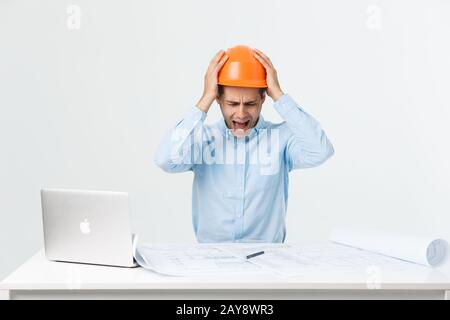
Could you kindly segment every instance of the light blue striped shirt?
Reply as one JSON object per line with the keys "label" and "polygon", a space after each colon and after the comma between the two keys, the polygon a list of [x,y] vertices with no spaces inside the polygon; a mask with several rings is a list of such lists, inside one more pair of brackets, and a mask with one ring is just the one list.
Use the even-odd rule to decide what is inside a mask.
{"label": "light blue striped shirt", "polygon": [[303,110],[289,95],[285,94],[274,103],[274,107],[284,121],[280,123],[266,122],[261,114],[256,125],[245,138],[236,138],[227,127],[223,119],[209,126],[204,123],[207,114],[194,105],[164,137],[155,155],[155,163],[165,171],[172,173],[190,171],[194,173],[192,196],[192,219],[194,231],[199,242],[284,242],[286,235],[285,219],[288,201],[288,172],[298,168],[311,168],[321,164],[334,154],[334,149],[320,125],[314,118]]}

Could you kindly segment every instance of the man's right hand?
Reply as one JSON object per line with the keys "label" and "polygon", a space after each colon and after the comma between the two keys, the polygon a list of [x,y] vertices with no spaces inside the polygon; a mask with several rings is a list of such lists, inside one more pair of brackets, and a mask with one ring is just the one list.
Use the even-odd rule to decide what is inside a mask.
{"label": "man's right hand", "polygon": [[212,104],[218,95],[218,86],[217,82],[218,74],[221,69],[228,58],[224,50],[220,50],[213,58],[210,63],[204,77],[204,89],[203,94],[197,104],[197,107],[206,113],[207,113]]}

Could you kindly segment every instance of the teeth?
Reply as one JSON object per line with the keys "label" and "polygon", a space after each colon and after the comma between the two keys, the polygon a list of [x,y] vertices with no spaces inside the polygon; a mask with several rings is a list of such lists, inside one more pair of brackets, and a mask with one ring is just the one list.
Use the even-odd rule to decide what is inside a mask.
{"label": "teeth", "polygon": [[238,121],[233,120],[233,130],[232,128],[233,135],[234,135],[239,138],[241,138],[245,136],[248,130],[247,127],[248,129],[249,120],[244,122]]}

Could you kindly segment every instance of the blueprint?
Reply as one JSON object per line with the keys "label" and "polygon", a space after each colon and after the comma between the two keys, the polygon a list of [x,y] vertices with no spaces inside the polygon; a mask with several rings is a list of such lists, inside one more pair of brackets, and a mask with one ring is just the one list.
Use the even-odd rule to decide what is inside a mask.
{"label": "blueprint", "polygon": [[[212,244],[146,245],[138,246],[135,252],[135,258],[139,265],[147,269],[161,274],[175,276],[211,276],[240,275],[245,276],[265,274],[270,274],[283,277],[297,276],[309,273],[313,271],[327,271],[339,269],[355,270],[355,268],[366,268],[370,266],[387,266],[391,269],[396,268],[400,271],[413,268],[426,268],[426,266],[413,262],[347,245],[330,242],[299,245],[295,244],[245,243]],[[260,254],[248,260],[247,256],[260,252]]]}

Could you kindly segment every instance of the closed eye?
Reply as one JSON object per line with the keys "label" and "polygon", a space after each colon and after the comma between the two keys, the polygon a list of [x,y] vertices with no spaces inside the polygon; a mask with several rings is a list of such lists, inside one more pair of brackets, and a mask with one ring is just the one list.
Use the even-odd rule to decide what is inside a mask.
{"label": "closed eye", "polygon": [[[226,101],[227,105],[233,106],[237,106],[241,104],[239,102],[231,101]],[[244,105],[247,106],[254,106],[256,105],[256,101],[248,101],[250,102],[245,102]]]}

